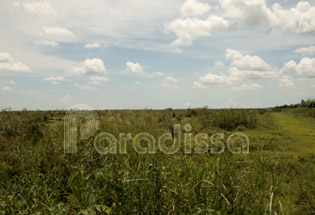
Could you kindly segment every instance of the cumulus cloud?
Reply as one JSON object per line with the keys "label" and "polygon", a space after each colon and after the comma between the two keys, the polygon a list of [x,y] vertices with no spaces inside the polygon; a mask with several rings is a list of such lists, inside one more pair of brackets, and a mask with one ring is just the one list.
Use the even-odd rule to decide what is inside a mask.
{"label": "cumulus cloud", "polygon": [[294,51],[294,53],[300,53],[304,54],[313,55],[315,54],[315,46],[308,46],[310,47],[305,47],[299,48]]}
{"label": "cumulus cloud", "polygon": [[98,58],[91,58],[93,59],[87,58],[80,66],[76,67],[73,68],[71,72],[76,75],[86,75],[103,74],[107,74],[107,71],[102,60]]}
{"label": "cumulus cloud", "polygon": [[177,84],[179,81],[173,77],[169,76],[164,79],[164,83],[163,83],[159,86],[163,88],[167,88],[176,89],[180,87]]}
{"label": "cumulus cloud", "polygon": [[229,22],[225,20],[221,17],[216,15],[209,15],[207,19],[202,19],[194,17],[180,18],[176,19],[170,23],[166,26],[166,32],[174,32],[178,37],[179,38],[172,43],[175,45],[191,45],[193,40],[197,39],[198,37],[205,36],[210,36],[212,31],[215,30],[226,30],[230,28],[230,26]]}
{"label": "cumulus cloud", "polygon": [[283,9],[280,4],[276,3],[270,9],[267,5],[265,0],[220,0],[218,12],[212,12],[208,14],[207,18],[196,17],[193,15],[200,15],[209,12],[210,6],[204,6],[202,10],[201,4],[206,4],[195,1],[187,0],[181,8],[182,17],[174,20],[164,27],[166,32],[174,32],[179,38],[172,43],[176,45],[188,45],[192,44],[192,41],[203,36],[210,36],[213,31],[220,31],[238,29],[244,26],[254,28],[271,29],[279,29],[283,31],[292,31],[301,34],[315,34],[315,7],[311,6],[308,2],[299,2],[294,8],[288,9]]}
{"label": "cumulus cloud", "polygon": [[279,86],[281,87],[288,88],[294,87],[295,85],[291,77],[287,76],[285,76],[281,78],[279,82]]}
{"label": "cumulus cloud", "polygon": [[271,10],[267,6],[265,0],[219,0],[221,8],[224,10],[224,17],[227,18],[243,23],[248,26],[253,27],[268,27],[270,26],[278,20]]}
{"label": "cumulus cloud", "polygon": [[[270,78],[278,77],[278,73],[277,69],[273,68],[262,59],[258,56],[244,55],[237,50],[227,49],[225,57],[230,63],[228,71],[229,74],[215,74],[210,72],[204,76],[200,77],[199,80],[193,83],[193,88],[198,89],[206,89],[206,85],[234,85],[240,82],[250,80]],[[241,89],[245,90],[250,89],[255,89],[259,88],[258,84],[245,84],[236,89]],[[222,67],[222,63],[215,63],[218,64]]]}
{"label": "cumulus cloud", "polygon": [[198,16],[202,15],[210,10],[210,5],[206,4],[208,3],[203,3],[196,0],[186,0],[184,4],[182,6],[180,10],[182,16]]}
{"label": "cumulus cloud", "polygon": [[74,86],[80,88],[78,89],[84,90],[90,92],[97,92],[100,91],[96,88],[92,87],[88,85],[83,85],[75,83]]}
{"label": "cumulus cloud", "polygon": [[64,77],[60,76],[55,76],[57,77],[51,76],[43,79],[45,81],[64,81],[65,80]]}
{"label": "cumulus cloud", "polygon": [[136,63],[130,62],[126,62],[126,70],[128,74],[143,74],[144,72],[144,71],[142,67],[138,62]]}
{"label": "cumulus cloud", "polygon": [[10,86],[11,85],[15,85],[15,82],[11,80],[12,81],[9,81]]}
{"label": "cumulus cloud", "polygon": [[39,40],[34,43],[38,45],[50,46],[55,47],[59,45],[56,41],[52,40]]}
{"label": "cumulus cloud", "polygon": [[225,64],[221,61],[215,61],[214,66],[215,64],[215,67],[219,69],[223,69],[225,66]]}
{"label": "cumulus cloud", "polygon": [[58,27],[44,27],[42,32],[40,33],[43,35],[53,36],[62,37],[73,37],[74,35],[71,31],[66,28]]}
{"label": "cumulus cloud", "polygon": [[293,60],[288,61],[281,69],[280,71],[281,75],[283,73],[295,73],[296,71],[296,62]]}
{"label": "cumulus cloud", "polygon": [[52,84],[56,84],[56,85],[61,83],[58,81],[65,81],[65,78],[61,76],[57,76],[53,77],[55,76],[49,76],[51,77],[43,78],[44,81],[48,81],[52,83]]}
{"label": "cumulus cloud", "polygon": [[13,89],[11,87],[7,86],[5,86],[2,90],[5,92],[11,91]]}
{"label": "cumulus cloud", "polygon": [[301,2],[298,2],[295,8],[292,8],[288,10],[282,8],[280,4],[277,3],[272,6],[273,12],[277,18],[278,20],[274,25],[286,31],[293,31],[300,34],[310,33],[313,34],[315,33],[315,7],[311,6],[309,2],[303,1],[299,1]]}
{"label": "cumulus cloud", "polygon": [[232,83],[235,79],[232,77],[225,75],[218,75],[210,73],[208,73],[208,74],[204,76],[199,78],[199,82],[202,84],[213,85],[224,85]]}
{"label": "cumulus cloud", "polygon": [[89,84],[99,85],[103,82],[109,81],[108,80],[108,78],[106,77],[93,76],[89,78]]}
{"label": "cumulus cloud", "polygon": [[298,75],[309,78],[315,78],[315,58],[309,58],[305,57],[307,58],[302,58],[299,64],[297,64],[296,69]]}
{"label": "cumulus cloud", "polygon": [[45,1],[41,1],[37,0],[33,1],[24,0],[22,1],[18,1],[14,3],[15,8],[17,8],[26,13],[30,15],[42,15],[40,14],[46,15],[51,14],[55,12],[54,8],[47,2]]}
{"label": "cumulus cloud", "polygon": [[204,85],[196,81],[194,82],[193,83],[193,87],[192,85],[193,89],[207,89],[207,86]]}
{"label": "cumulus cloud", "polygon": [[90,44],[86,44],[85,47],[87,49],[98,48],[102,45],[99,43],[88,43]]}
{"label": "cumulus cloud", "polygon": [[277,69],[273,68],[262,59],[260,57],[247,55],[243,56],[240,52],[231,49],[227,49],[226,52],[226,58],[231,62],[229,70],[230,75],[236,77],[242,77],[250,79],[256,79],[269,78],[276,77],[277,75]]}
{"label": "cumulus cloud", "polygon": [[253,90],[262,88],[262,86],[258,84],[254,83],[250,84],[244,84],[239,87],[240,90]]}
{"label": "cumulus cloud", "polygon": [[0,52],[0,72],[31,72],[30,68],[26,65],[16,60],[8,53],[6,53]]}
{"label": "cumulus cloud", "polygon": [[283,73],[295,73],[304,78],[315,78],[315,58],[311,58],[305,57],[306,58],[302,58],[300,62],[298,64],[294,61],[292,60],[286,63],[280,72]]}
{"label": "cumulus cloud", "polygon": [[156,72],[152,74],[159,76],[163,76],[164,74],[160,72]]}
{"label": "cumulus cloud", "polygon": [[178,80],[170,76],[166,77],[164,80],[165,82],[174,83],[178,83]]}

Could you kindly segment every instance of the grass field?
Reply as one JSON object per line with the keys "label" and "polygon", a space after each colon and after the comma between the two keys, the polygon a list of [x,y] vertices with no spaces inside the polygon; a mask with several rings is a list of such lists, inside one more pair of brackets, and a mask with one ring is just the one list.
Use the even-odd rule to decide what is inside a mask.
{"label": "grass field", "polygon": [[[79,140],[77,154],[64,154],[64,111],[40,111],[6,112],[0,113],[0,214],[315,214],[315,118],[300,113],[310,112],[308,108],[302,108],[298,111],[247,110],[213,110],[202,108],[200,109],[174,110],[147,110],[97,111],[100,121],[100,130],[93,136],[86,140]],[[188,123],[192,126],[192,135],[202,132],[208,134],[208,143],[213,133],[224,133],[223,143],[233,132],[241,132],[249,137],[250,153],[234,155],[227,150],[220,154],[212,154],[208,152],[200,154],[185,154],[183,147],[174,155],[167,155],[157,150],[155,154],[138,154],[133,150],[132,143],[128,141],[126,154],[113,154],[101,155],[93,148],[93,141],[96,135],[102,132],[108,132],[118,137],[120,133],[129,133],[133,136],[141,132],[148,132],[157,138],[163,133],[172,131],[174,123],[183,126]],[[193,140],[193,148],[198,146]]]}

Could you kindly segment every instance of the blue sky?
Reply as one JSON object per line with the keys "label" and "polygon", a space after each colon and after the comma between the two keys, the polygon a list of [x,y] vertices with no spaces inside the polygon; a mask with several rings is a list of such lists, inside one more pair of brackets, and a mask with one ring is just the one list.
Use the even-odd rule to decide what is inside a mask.
{"label": "blue sky", "polygon": [[306,1],[232,0],[180,0],[109,0],[105,1],[97,0],[86,1],[82,0],[55,1],[41,0],[1,0],[0,8],[0,108],[10,107],[15,110],[24,109],[66,109],[77,104],[86,104],[97,109],[160,108],[182,108],[207,106],[211,108],[266,107],[297,102],[304,98],[315,98],[315,0]]}

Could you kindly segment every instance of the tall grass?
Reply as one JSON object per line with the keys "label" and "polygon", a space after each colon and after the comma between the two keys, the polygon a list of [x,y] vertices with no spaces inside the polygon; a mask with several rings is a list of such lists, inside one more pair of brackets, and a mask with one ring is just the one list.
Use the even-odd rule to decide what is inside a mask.
{"label": "tall grass", "polygon": [[[1,196],[0,213],[5,214],[95,214],[99,213],[108,214],[225,214],[263,214],[270,201],[278,202],[278,195],[281,191],[281,176],[271,177],[276,174],[273,169],[265,168],[264,160],[248,159],[246,163],[239,158],[227,153],[211,157],[209,154],[194,156],[181,155],[169,156],[158,153],[154,155],[140,155],[131,150],[125,155],[115,155],[101,156],[93,151],[88,150],[91,146],[83,142],[78,154],[70,156],[64,155],[61,147],[56,144],[47,144],[33,148],[28,146],[11,147],[5,159],[1,161]],[[275,203],[270,210],[280,213],[279,206]],[[278,187],[271,201],[269,191]],[[247,162],[253,162],[249,166]]]}
{"label": "tall grass", "polygon": [[295,108],[293,109],[287,109],[283,110],[283,111],[296,115],[300,116],[307,117],[315,118],[315,108]]}
{"label": "tall grass", "polygon": [[214,126],[224,129],[228,130],[232,130],[240,126],[242,126],[249,129],[256,128],[258,125],[258,118],[257,116],[258,114],[256,110],[245,110],[228,109],[224,110],[217,110],[213,115],[213,122]]}
{"label": "tall grass", "polygon": [[[139,214],[289,214],[297,211],[297,214],[312,214],[314,194],[312,185],[297,180],[303,172],[292,173],[288,165],[297,165],[293,158],[274,160],[280,156],[274,156],[258,144],[253,154],[236,156],[226,152],[219,155],[212,155],[208,153],[197,155],[187,155],[180,152],[174,155],[167,155],[160,152],[149,155],[136,154],[129,142],[126,154],[99,155],[93,148],[93,138],[79,141],[77,155],[63,154],[63,120],[64,112],[59,112],[32,112],[0,113],[0,132],[1,136],[0,149],[0,214]],[[250,110],[210,110],[206,109],[194,111],[188,110],[171,110],[153,111],[149,110],[129,111],[98,111],[101,127],[100,132],[109,132],[117,137],[119,132],[136,134],[142,132],[149,132],[157,138],[162,132],[170,132],[174,123],[190,123],[197,126],[205,116],[204,126],[214,126],[229,130],[241,125],[247,128],[257,127],[257,112]],[[287,195],[287,183],[290,179],[295,181],[294,187],[302,186],[297,194],[300,202],[286,202],[283,197]],[[314,177],[310,174],[304,178],[314,182]],[[291,210],[289,204],[297,208]]]}

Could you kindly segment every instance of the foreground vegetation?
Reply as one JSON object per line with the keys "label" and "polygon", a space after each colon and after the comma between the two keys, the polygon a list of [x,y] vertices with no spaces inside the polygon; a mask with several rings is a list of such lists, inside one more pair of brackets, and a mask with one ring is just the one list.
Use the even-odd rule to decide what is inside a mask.
{"label": "foreground vegetation", "polygon": [[65,111],[39,111],[5,112],[0,113],[0,214],[315,214],[315,120],[308,113],[315,109],[303,107],[291,109],[280,107],[275,109],[235,110],[211,110],[205,107],[200,109],[176,110],[152,110],[98,111],[100,122],[100,130],[96,133],[108,132],[118,137],[120,133],[129,133],[133,136],[142,132],[148,132],[157,138],[163,133],[172,131],[174,124],[191,124],[193,135],[202,132],[211,135],[215,133],[225,133],[225,139],[236,130],[250,136],[250,153],[234,155],[227,151],[216,155],[208,153],[198,154],[183,154],[183,148],[173,156],[161,153],[140,155],[135,152],[130,143],[126,154],[116,154],[100,155],[93,147],[93,137],[87,140],[80,140],[77,154],[64,154],[63,141]]}

